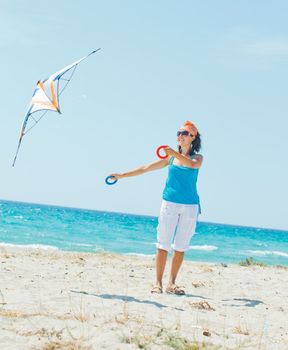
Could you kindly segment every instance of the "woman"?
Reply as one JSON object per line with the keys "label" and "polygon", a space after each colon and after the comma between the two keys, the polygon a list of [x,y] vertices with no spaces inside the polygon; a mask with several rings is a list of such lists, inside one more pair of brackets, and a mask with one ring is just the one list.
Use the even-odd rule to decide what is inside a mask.
{"label": "woman", "polygon": [[151,291],[153,293],[163,293],[163,288],[162,281],[168,253],[170,251],[173,239],[174,237],[174,251],[172,259],[169,282],[165,292],[180,295],[184,295],[185,291],[176,284],[176,278],[184,258],[184,252],[188,250],[191,239],[195,231],[200,205],[196,186],[199,168],[201,167],[203,159],[202,155],[198,154],[201,147],[201,142],[200,135],[195,125],[187,120],[177,133],[178,152],[167,146],[164,150],[168,158],[151,163],[125,173],[120,174],[116,173],[110,175],[117,179],[140,175],[147,172],[163,168],[168,166],[168,176],[163,193],[163,199],[158,222],[157,233],[156,276],[156,282]]}

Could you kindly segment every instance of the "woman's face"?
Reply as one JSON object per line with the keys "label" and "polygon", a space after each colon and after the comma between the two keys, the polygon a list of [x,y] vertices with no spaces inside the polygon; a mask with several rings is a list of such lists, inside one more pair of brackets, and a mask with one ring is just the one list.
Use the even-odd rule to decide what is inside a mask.
{"label": "woman's face", "polygon": [[177,133],[177,141],[179,146],[184,147],[190,147],[191,144],[195,138],[192,134],[185,130],[179,130]]}

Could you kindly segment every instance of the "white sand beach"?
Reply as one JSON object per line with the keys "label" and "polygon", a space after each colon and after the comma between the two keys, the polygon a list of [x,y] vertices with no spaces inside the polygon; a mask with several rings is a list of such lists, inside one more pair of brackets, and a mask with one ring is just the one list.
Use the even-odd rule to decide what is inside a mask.
{"label": "white sand beach", "polygon": [[183,296],[177,296],[164,293],[158,295],[150,293],[154,278],[154,259],[147,257],[63,252],[50,250],[30,249],[11,247],[1,247],[0,254],[0,350],[53,349],[191,349],[264,349],[269,350],[288,349],[288,267],[268,267],[197,263],[185,261],[179,276],[178,284],[184,287],[187,294]]}

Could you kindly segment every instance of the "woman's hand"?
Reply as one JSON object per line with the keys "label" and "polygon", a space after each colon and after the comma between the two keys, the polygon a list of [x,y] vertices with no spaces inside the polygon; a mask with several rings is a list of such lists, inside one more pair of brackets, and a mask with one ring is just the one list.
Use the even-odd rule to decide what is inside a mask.
{"label": "woman's hand", "polygon": [[122,176],[124,175],[117,173],[112,173],[114,174],[110,174],[111,178],[115,178],[117,180],[124,177]]}
{"label": "woman's hand", "polygon": [[177,152],[170,147],[168,146],[163,149],[166,155],[170,156],[174,156],[175,158],[175,155],[179,152]]}

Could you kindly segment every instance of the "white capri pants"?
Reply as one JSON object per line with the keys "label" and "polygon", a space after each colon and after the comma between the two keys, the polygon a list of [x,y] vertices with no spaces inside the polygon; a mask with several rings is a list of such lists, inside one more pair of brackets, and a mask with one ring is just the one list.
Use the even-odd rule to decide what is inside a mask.
{"label": "white capri pants", "polygon": [[174,237],[174,250],[183,252],[189,250],[190,241],[195,232],[199,209],[199,204],[192,205],[182,204],[175,203],[163,200],[162,203],[158,220],[157,235],[157,248],[165,250],[170,252],[172,245],[173,239]]}

